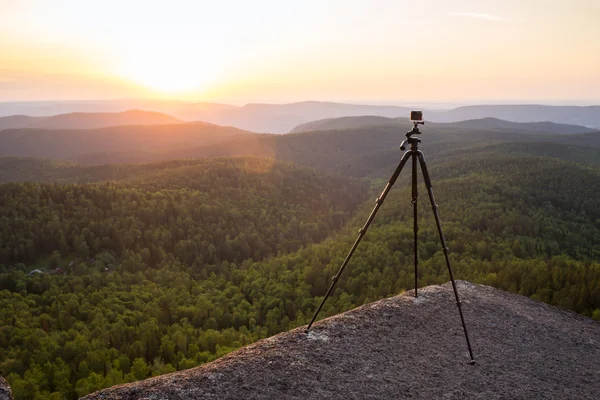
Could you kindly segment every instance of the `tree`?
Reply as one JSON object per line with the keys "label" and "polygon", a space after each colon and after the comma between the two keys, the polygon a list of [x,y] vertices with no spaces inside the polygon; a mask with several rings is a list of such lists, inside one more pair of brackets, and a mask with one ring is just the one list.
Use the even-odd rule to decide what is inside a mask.
{"label": "tree", "polygon": [[142,358],[136,358],[133,362],[131,369],[131,373],[136,380],[141,380],[147,378],[149,375],[149,368],[144,359]]}

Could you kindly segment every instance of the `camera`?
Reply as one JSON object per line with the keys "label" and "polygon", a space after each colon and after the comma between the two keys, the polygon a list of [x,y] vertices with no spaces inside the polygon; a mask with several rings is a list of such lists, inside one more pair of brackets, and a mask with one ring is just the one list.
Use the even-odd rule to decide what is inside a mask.
{"label": "camera", "polygon": [[423,121],[423,112],[421,111],[411,111],[410,118],[411,121],[415,122],[419,122]]}

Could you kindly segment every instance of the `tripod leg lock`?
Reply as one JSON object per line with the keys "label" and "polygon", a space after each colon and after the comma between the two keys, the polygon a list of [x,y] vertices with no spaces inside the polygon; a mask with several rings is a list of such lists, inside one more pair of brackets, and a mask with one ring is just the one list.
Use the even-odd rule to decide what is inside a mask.
{"label": "tripod leg lock", "polygon": [[384,200],[383,198],[379,197],[378,197],[375,202],[375,203],[379,205],[383,204]]}
{"label": "tripod leg lock", "polygon": [[364,235],[364,234],[366,231],[364,227],[362,228],[360,228],[358,232],[360,236]]}
{"label": "tripod leg lock", "polygon": [[339,278],[339,277],[338,275],[334,275],[332,278],[332,282],[337,282]]}

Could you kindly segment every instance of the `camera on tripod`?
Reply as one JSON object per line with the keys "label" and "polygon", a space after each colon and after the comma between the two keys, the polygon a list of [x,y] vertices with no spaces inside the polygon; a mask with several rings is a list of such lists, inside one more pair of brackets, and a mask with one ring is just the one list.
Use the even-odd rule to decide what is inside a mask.
{"label": "camera on tripod", "polygon": [[312,326],[343,272],[378,211],[409,159],[412,161],[412,196],[411,203],[413,207],[413,254],[414,276],[414,298],[418,297],[418,252],[417,248],[418,240],[418,206],[417,170],[420,165],[437,228],[440,241],[449,274],[465,337],[470,359],[470,364],[474,364],[475,362],[457,288],[452,269],[447,245],[443,233],[437,206],[435,200],[431,181],[423,153],[419,148],[420,139],[411,135],[420,134],[418,125],[424,125],[422,111],[411,111],[410,119],[413,124],[413,129],[406,133],[406,137],[400,146],[401,151],[406,150],[406,144],[410,145],[410,149],[404,152],[399,163],[382,192],[375,202],[375,206],[364,225],[358,232],[358,236],[338,271],[333,277],[329,287],[305,330],[308,335]]}
{"label": "camera on tripod", "polygon": [[[414,126],[420,125],[418,124],[424,125],[423,114],[423,112],[421,111],[411,111],[410,118],[411,122],[415,125]],[[421,133],[419,132],[414,132],[417,133]]]}
{"label": "camera on tripod", "polygon": [[421,111],[411,111],[410,118],[411,121],[414,122],[419,122],[423,121],[423,112]]}

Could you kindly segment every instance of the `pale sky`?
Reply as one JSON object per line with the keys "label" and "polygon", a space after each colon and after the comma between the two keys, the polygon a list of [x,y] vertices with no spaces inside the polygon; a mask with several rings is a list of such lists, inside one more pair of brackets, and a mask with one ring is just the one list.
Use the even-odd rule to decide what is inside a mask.
{"label": "pale sky", "polygon": [[365,102],[438,101],[503,101],[600,103],[600,0],[235,0],[171,0],[167,1],[107,0],[0,0],[0,101],[161,97],[200,101],[245,102],[280,102],[315,100]]}

